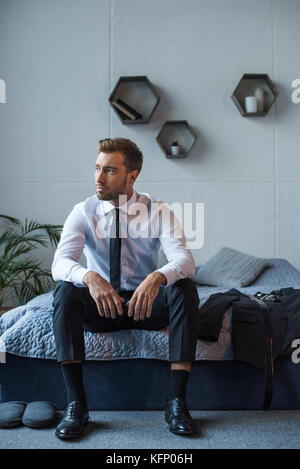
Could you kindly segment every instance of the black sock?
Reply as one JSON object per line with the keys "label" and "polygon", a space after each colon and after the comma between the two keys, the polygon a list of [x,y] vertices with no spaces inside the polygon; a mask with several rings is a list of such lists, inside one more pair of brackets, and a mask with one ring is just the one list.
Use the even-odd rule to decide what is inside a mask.
{"label": "black sock", "polygon": [[186,397],[186,390],[188,379],[190,374],[191,373],[185,370],[170,370],[169,385],[168,397],[168,401],[178,397],[182,397],[185,401]]}
{"label": "black sock", "polygon": [[83,381],[82,368],[82,363],[69,363],[67,364],[62,364],[61,366],[64,379],[67,391],[68,402],[79,401],[85,405],[87,405],[86,397],[84,389]]}

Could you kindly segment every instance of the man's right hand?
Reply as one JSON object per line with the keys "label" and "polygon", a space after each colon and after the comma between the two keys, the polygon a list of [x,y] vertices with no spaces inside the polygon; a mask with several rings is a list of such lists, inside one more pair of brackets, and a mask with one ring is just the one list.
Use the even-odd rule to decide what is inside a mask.
{"label": "man's right hand", "polygon": [[92,297],[96,303],[98,310],[100,316],[103,317],[115,319],[117,317],[116,314],[122,315],[123,313],[122,304],[125,300],[121,298],[111,285],[103,278],[97,273],[90,270],[83,278],[83,283],[87,285],[90,293]]}

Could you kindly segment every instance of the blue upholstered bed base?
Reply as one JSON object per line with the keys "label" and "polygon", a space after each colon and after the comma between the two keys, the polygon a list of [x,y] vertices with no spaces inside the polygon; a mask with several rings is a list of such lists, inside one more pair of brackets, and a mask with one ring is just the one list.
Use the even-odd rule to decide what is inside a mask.
{"label": "blue upholstered bed base", "polygon": [[[85,383],[90,410],[164,410],[167,390],[169,363],[165,361],[146,359],[129,359],[131,360],[97,361],[87,361],[84,365]],[[188,388],[188,403],[191,410],[247,410],[262,409],[264,386],[264,370],[237,361],[198,361],[193,364],[192,374]],[[7,354],[5,364],[0,364],[1,382],[1,402],[16,400],[27,401],[44,400],[52,402],[60,409],[64,409],[66,404],[66,395],[60,368],[56,361],[21,357]],[[292,363],[290,357],[278,360],[275,364],[274,393],[271,409],[300,409],[300,366]]]}

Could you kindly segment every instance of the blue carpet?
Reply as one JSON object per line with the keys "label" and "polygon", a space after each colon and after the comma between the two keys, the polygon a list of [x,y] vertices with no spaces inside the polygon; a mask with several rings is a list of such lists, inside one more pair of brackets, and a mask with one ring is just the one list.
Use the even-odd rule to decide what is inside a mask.
{"label": "blue carpet", "polygon": [[66,442],[57,439],[54,434],[54,428],[36,430],[31,428],[21,427],[5,430],[0,428],[0,449],[60,449],[64,448],[101,449],[177,449],[300,449],[300,411],[261,411],[195,411],[191,413],[196,420],[200,431],[198,435],[191,437],[181,437],[170,433],[164,419],[164,413],[159,411],[144,412],[140,411],[117,411],[89,412],[92,422],[86,428],[83,439]]}

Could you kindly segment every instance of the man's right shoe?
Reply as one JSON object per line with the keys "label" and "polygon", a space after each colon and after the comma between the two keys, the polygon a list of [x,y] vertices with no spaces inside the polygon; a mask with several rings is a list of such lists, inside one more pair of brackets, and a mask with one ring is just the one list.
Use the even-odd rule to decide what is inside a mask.
{"label": "man's right shoe", "polygon": [[59,438],[64,439],[68,439],[77,438],[81,436],[83,432],[85,426],[89,421],[89,416],[87,407],[79,401],[70,402],[66,410],[64,417],[56,428],[55,435]]}

